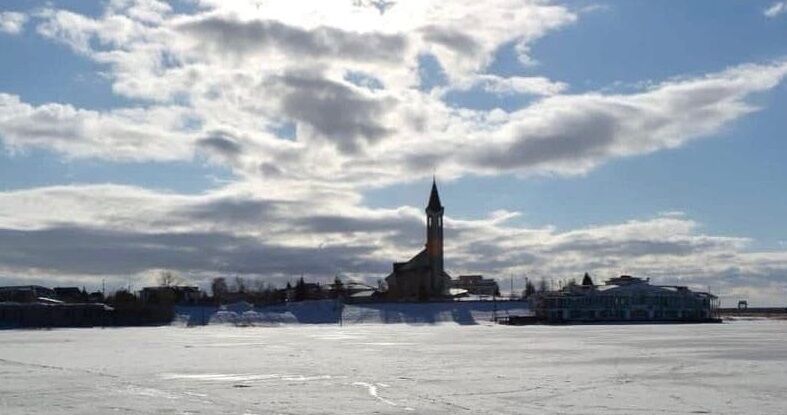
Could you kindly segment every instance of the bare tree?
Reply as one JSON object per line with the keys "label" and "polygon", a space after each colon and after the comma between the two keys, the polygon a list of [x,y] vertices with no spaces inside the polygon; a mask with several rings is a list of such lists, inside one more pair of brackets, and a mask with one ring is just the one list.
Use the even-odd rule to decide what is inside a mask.
{"label": "bare tree", "polygon": [[246,283],[243,277],[237,276],[235,279],[235,290],[237,293],[244,294],[246,291]]}
{"label": "bare tree", "polygon": [[534,284],[529,280],[526,281],[525,289],[523,293],[523,297],[526,298],[530,297],[532,295],[536,292],[536,288]]}
{"label": "bare tree", "polygon": [[177,274],[169,270],[161,271],[158,278],[159,286],[163,286],[168,287],[174,286],[181,282],[181,278]]}
{"label": "bare tree", "polygon": [[541,278],[538,283],[538,286],[537,291],[540,292],[544,292],[548,291],[548,286],[547,281],[543,278]]}

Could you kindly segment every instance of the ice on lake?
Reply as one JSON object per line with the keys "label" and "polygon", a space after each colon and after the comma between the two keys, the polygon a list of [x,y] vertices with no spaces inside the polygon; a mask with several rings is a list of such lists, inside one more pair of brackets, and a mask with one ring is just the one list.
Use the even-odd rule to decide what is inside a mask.
{"label": "ice on lake", "polygon": [[0,414],[136,414],[301,414],[434,413],[557,414],[782,414],[787,413],[787,321],[738,321],[724,324],[692,325],[544,326],[510,327],[484,323],[477,325],[440,324],[434,325],[379,324],[343,326],[325,325],[288,325],[276,327],[230,327],[226,326],[0,331]]}

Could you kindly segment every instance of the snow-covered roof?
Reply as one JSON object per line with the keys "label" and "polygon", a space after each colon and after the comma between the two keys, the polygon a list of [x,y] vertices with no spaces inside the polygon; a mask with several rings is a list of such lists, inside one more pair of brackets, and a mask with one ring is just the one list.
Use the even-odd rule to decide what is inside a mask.
{"label": "snow-covered roof", "polygon": [[649,283],[649,279],[645,279],[627,276],[623,276],[606,281],[606,285],[592,286],[575,285],[566,287],[563,290],[550,292],[546,293],[551,296],[615,295],[620,296],[640,295],[644,294],[651,295],[673,296],[680,295],[691,295],[716,298],[712,294],[704,292],[694,291],[684,286],[658,285],[653,285]]}

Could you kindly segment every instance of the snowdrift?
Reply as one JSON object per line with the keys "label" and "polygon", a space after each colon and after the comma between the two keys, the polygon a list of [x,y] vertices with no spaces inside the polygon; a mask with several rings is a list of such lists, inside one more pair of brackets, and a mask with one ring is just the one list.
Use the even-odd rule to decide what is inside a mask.
{"label": "snowdrift", "polygon": [[529,315],[528,303],[516,301],[476,301],[421,303],[386,303],[342,304],[332,300],[322,300],[291,303],[273,306],[255,307],[249,304],[233,305],[218,307],[176,307],[177,321],[185,321],[189,325],[223,324],[242,326],[255,326],[293,324],[388,324],[392,323],[421,324],[453,323],[465,325],[471,325],[501,317],[512,315]]}

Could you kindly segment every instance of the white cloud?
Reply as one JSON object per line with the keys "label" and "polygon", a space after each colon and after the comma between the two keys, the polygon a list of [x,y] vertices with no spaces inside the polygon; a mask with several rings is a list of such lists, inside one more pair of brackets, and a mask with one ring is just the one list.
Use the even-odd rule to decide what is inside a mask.
{"label": "white cloud", "polygon": [[108,5],[108,9],[115,13],[124,13],[135,20],[152,24],[161,23],[165,17],[172,12],[172,7],[166,2],[155,0],[111,0]]}
{"label": "white cloud", "polygon": [[92,157],[120,161],[173,160],[190,158],[193,150],[193,141],[186,131],[189,118],[189,110],[177,107],[163,107],[133,108],[102,112],[78,109],[68,105],[50,103],[36,107],[22,102],[17,96],[0,93],[0,135],[8,148],[23,149],[28,147],[41,148],[63,153],[70,157]]}
{"label": "white cloud", "polygon": [[11,34],[17,34],[21,33],[28,18],[26,14],[18,12],[0,12],[0,32]]}
{"label": "white cloud", "polygon": [[456,162],[492,172],[511,170],[525,173],[546,172],[565,174],[584,173],[602,163],[615,158],[648,153],[658,150],[677,147],[692,139],[713,134],[728,123],[757,109],[747,103],[746,98],[751,94],[772,88],[780,83],[787,73],[787,63],[781,62],[771,65],[745,65],[702,77],[667,81],[648,90],[626,95],[607,95],[592,93],[577,95],[558,95],[546,98],[528,107],[510,114],[506,123],[484,140],[477,140],[464,148],[465,154],[456,153]]}
{"label": "white cloud", "polygon": [[559,94],[568,88],[567,84],[560,82],[556,82],[544,77],[522,77],[518,76],[504,77],[488,74],[484,74],[457,81],[452,84],[452,88],[467,90],[474,88],[479,88],[482,90],[499,95],[516,95],[520,94],[537,95],[542,95],[546,96]]}
{"label": "white cloud", "polygon": [[[156,1],[113,1],[102,16],[93,18],[62,10],[47,9],[39,14],[38,33],[62,43],[106,66],[115,93],[155,104],[130,109],[134,118],[119,110],[107,112],[83,111],[61,103],[29,107],[0,126],[7,146],[47,146],[71,156],[137,159],[188,159],[199,152],[231,167],[246,180],[340,180],[351,185],[382,185],[425,176],[437,168],[447,177],[505,172],[521,174],[582,174],[609,160],[677,147],[694,138],[708,136],[756,108],[746,103],[750,95],[777,86],[785,74],[787,63],[745,65],[698,77],[671,80],[628,94],[587,93],[570,95],[566,84],[543,76],[503,77],[485,72],[493,53],[505,44],[527,45],[549,32],[574,22],[577,17],[563,7],[540,1],[522,4],[500,0],[495,7],[469,2],[396,4],[381,14],[374,8],[353,6],[351,2],[308,2],[294,8],[281,2],[202,2],[192,15],[180,15]],[[133,134],[112,134],[107,143],[124,142],[129,152],[110,150],[92,134],[25,135],[24,123],[37,123],[42,114],[56,110],[70,114],[68,119],[99,119],[103,129],[118,131],[124,120]],[[448,91],[478,88],[497,95],[532,95],[536,99],[528,106],[512,112],[455,108],[442,101]],[[419,91],[418,56],[432,52],[449,74],[448,84],[432,92]],[[364,75],[379,87],[371,88],[348,81],[347,72]],[[294,141],[276,135],[282,125],[294,126]],[[481,21],[511,21],[511,25],[485,24]]]}
{"label": "white cloud", "polygon": [[787,12],[787,2],[783,1],[778,1],[773,3],[773,4],[763,11],[764,15],[769,18],[773,18],[778,16]]}

